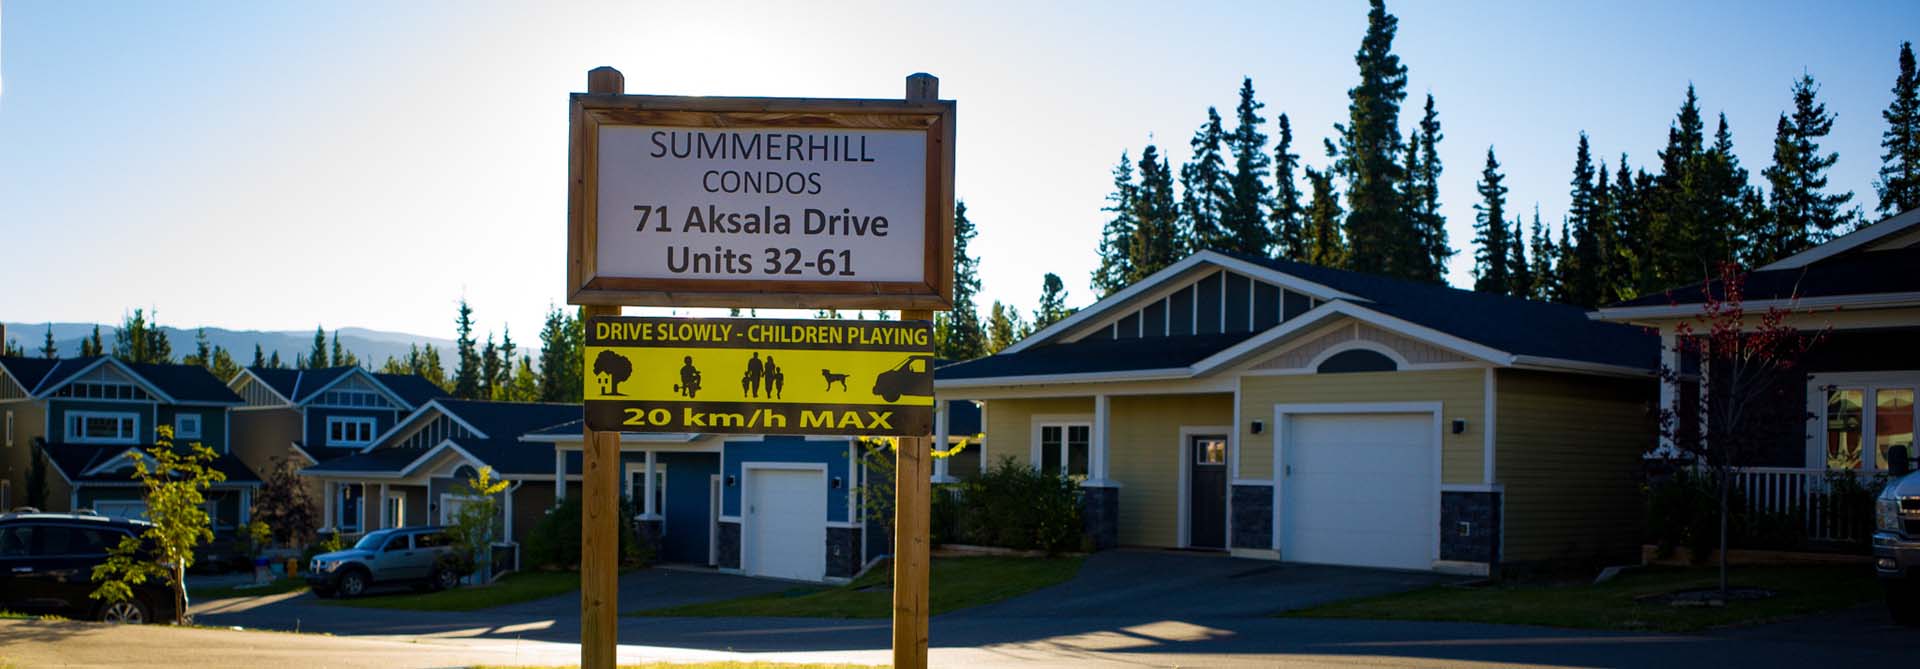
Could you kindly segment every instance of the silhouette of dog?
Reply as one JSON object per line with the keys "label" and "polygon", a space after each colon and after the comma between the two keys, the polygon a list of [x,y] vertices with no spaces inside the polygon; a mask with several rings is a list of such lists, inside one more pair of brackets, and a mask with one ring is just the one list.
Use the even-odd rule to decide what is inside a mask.
{"label": "silhouette of dog", "polygon": [[825,369],[821,370],[826,382],[826,389],[830,391],[835,383],[839,383],[843,391],[847,390],[846,382],[848,378],[848,374],[834,373]]}

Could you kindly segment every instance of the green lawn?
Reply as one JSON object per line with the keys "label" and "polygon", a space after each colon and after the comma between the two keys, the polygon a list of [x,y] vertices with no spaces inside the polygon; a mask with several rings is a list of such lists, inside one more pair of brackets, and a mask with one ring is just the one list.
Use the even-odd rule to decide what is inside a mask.
{"label": "green lawn", "polygon": [[556,572],[539,571],[509,574],[493,584],[477,586],[463,586],[439,592],[378,594],[356,598],[320,600],[326,604],[356,607],[432,611],[470,611],[550,597],[576,591],[580,584],[580,575],[576,572]]}
{"label": "green lawn", "polygon": [[1714,627],[1752,624],[1862,604],[1881,598],[1880,587],[1867,567],[1737,567],[1730,573],[1732,586],[1766,588],[1779,593],[1771,599],[1729,602],[1726,607],[1679,607],[1636,601],[1635,597],[1718,585],[1717,571],[1712,568],[1646,568],[1631,570],[1606,584],[1594,585],[1589,582],[1518,582],[1476,587],[1441,586],[1400,594],[1350,600],[1278,614],[1285,617],[1479,622],[1598,629],[1685,632]]}
{"label": "green lawn", "polygon": [[261,586],[224,586],[194,587],[189,580],[189,594],[192,601],[209,601],[226,598],[271,595],[307,590],[308,586],[303,578],[277,580]]}
{"label": "green lawn", "polygon": [[[831,618],[889,618],[892,612],[892,591],[884,587],[889,571],[883,563],[854,582],[842,587],[799,587],[780,593],[628,613],[635,616],[681,617],[808,617]],[[1069,580],[1076,574],[1083,560],[1078,557],[1046,558],[961,557],[935,559],[932,564],[930,606],[932,615],[999,601]]]}

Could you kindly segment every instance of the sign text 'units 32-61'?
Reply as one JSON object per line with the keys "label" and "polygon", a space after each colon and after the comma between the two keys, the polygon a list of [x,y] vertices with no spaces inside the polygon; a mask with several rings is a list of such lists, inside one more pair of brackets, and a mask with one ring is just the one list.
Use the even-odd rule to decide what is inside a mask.
{"label": "sign text 'units 32-61'", "polygon": [[632,432],[825,435],[920,436],[931,434],[933,415],[933,351],[931,325],[924,322],[816,320],[703,319],[622,317],[593,319],[587,327],[585,417],[590,429]]}

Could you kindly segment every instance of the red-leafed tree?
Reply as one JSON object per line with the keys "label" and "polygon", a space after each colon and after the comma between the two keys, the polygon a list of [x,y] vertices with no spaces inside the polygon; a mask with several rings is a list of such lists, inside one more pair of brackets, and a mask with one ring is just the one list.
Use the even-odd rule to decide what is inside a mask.
{"label": "red-leafed tree", "polygon": [[[1826,333],[1806,333],[1785,323],[1793,302],[1791,298],[1755,314],[1744,305],[1746,273],[1733,263],[1723,263],[1702,285],[1704,300],[1699,314],[1676,325],[1674,342],[1681,359],[1699,359],[1700,391],[1691,399],[1676,391],[1672,405],[1660,410],[1661,434],[1683,457],[1709,472],[1718,507],[1720,590],[1728,591],[1727,558],[1733,475],[1755,450],[1780,432],[1806,421],[1804,405],[1792,406],[1790,373],[1798,367],[1803,356]],[[1662,382],[1678,389],[1686,371],[1663,364],[1659,372]]]}

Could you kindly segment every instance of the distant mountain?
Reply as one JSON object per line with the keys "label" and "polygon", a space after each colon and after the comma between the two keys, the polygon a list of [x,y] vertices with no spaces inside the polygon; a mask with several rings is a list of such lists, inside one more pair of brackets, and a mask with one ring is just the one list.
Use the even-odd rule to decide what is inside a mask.
{"label": "distant mountain", "polygon": [[[311,351],[313,331],[238,331],[209,327],[205,330],[210,346],[225,347],[241,366],[252,364],[254,345],[259,344],[264,355],[270,357],[276,352],[287,366],[292,367],[295,360]],[[377,368],[389,357],[403,358],[411,345],[433,346],[439,349],[444,360],[453,352],[453,340],[343,326],[337,330],[343,347],[354,354],[364,365]],[[81,347],[81,341],[91,335],[95,325],[88,323],[53,323],[52,328],[59,356],[66,357],[77,355]],[[13,340],[31,356],[38,356],[48,324],[5,322],[6,337]],[[176,359],[194,352],[197,328],[164,327]],[[99,328],[107,350],[111,351],[117,325],[101,324]],[[328,330],[329,347],[335,331]]]}

